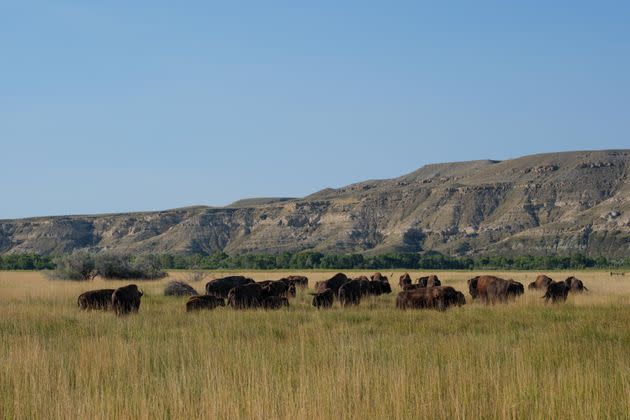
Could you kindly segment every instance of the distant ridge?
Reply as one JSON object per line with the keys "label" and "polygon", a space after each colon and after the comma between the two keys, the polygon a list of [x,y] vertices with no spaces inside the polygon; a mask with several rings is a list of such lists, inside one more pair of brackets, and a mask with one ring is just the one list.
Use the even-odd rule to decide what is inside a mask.
{"label": "distant ridge", "polygon": [[337,189],[327,188],[303,198],[251,198],[237,201],[223,208],[198,206],[162,211],[80,216],[60,216],[0,221],[0,253],[33,252],[43,254],[68,252],[75,249],[108,250],[141,253],[212,253],[220,250],[230,253],[271,253],[310,250],[332,253],[367,253],[436,251],[452,255],[475,255],[570,254],[578,252],[595,256],[630,257],[630,150],[609,150],[540,154],[502,161],[485,160],[427,165],[409,174],[393,179],[363,181]]}
{"label": "distant ridge", "polygon": [[238,200],[225,207],[244,207],[257,206],[275,203],[285,202],[298,199],[297,198],[283,197],[262,197],[258,198],[249,198]]}

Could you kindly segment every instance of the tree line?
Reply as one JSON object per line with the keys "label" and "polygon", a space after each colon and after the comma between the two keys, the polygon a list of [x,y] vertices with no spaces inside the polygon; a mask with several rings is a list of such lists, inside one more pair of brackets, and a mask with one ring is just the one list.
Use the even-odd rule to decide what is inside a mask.
{"label": "tree line", "polygon": [[630,257],[623,259],[608,259],[604,257],[592,257],[581,254],[565,256],[554,255],[542,256],[525,255],[521,256],[499,256],[455,257],[433,252],[424,254],[406,253],[391,253],[379,255],[347,254],[325,254],[317,252],[230,255],[221,252],[210,255],[176,255],[168,254],[135,256],[106,253],[97,254],[81,251],[70,254],[50,256],[32,254],[22,254],[0,255],[0,270],[58,270],[69,269],[81,272],[84,277],[97,274],[111,278],[149,278],[162,275],[162,270],[171,269],[253,269],[260,270],[283,269],[407,269],[412,270],[435,269],[456,269],[463,270],[486,269],[526,270],[583,269],[614,269],[630,267]]}

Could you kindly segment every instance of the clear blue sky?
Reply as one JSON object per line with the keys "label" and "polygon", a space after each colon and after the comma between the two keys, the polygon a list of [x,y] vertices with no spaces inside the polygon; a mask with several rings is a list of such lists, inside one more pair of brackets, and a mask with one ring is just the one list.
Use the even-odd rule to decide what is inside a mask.
{"label": "clear blue sky", "polygon": [[399,176],[427,163],[488,158],[505,159],[531,153],[581,149],[630,148],[630,1],[521,1],[402,2],[338,1],[295,2],[119,1],[54,1],[4,0],[0,6],[0,218],[139,210],[156,210],[196,204],[223,205],[239,198],[255,196],[302,196],[326,187],[336,187],[361,180]]}

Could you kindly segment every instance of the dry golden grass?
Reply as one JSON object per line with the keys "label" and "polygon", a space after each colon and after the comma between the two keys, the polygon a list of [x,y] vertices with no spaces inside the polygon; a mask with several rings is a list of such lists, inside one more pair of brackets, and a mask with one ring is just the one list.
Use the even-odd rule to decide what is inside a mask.
{"label": "dry golden grass", "polygon": [[[399,311],[394,308],[395,294],[365,300],[359,307],[318,312],[311,306],[309,296],[301,292],[288,309],[274,312],[219,310],[194,314],[184,313],[184,299],[161,297],[166,281],[189,276],[184,272],[173,272],[167,280],[140,283],[145,292],[139,314],[117,319],[112,313],[82,312],[76,308],[76,296],[86,290],[129,283],[98,280],[88,283],[50,281],[34,272],[0,272],[0,418],[41,418],[222,418],[285,419],[342,418],[628,418],[630,414],[630,277],[609,277],[607,273],[581,272],[577,274],[592,291],[584,296],[571,296],[565,305],[544,305],[539,293],[528,293],[514,304],[485,307],[475,303],[441,313],[433,311]],[[473,275],[468,272],[440,272],[442,281],[467,293],[465,280]],[[497,273],[529,284],[537,272]],[[282,272],[245,272],[257,280],[282,277]],[[311,283],[332,276],[333,272],[308,272]],[[225,273],[209,273],[209,278],[193,284],[200,292],[208,279]],[[564,279],[570,273],[550,273],[553,278]]]}

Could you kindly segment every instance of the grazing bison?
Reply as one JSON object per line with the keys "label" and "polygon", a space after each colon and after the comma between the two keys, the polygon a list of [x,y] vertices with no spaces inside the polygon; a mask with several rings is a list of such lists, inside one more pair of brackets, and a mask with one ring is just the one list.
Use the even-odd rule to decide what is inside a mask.
{"label": "grazing bison", "polygon": [[506,280],[493,276],[489,276],[478,276],[468,280],[469,292],[473,299],[474,300],[478,298],[482,300],[485,303],[507,302],[509,299],[514,298],[524,293],[524,286],[520,283],[513,280]]}
{"label": "grazing bison", "polygon": [[440,280],[439,279],[436,275],[428,275],[430,276],[426,276],[418,278],[417,283],[421,287],[429,287],[440,286],[441,284]]}
{"label": "grazing bison", "polygon": [[362,287],[361,280],[352,280],[343,284],[339,289],[338,295],[340,303],[344,306],[354,305],[358,305],[360,302],[362,294]]}
{"label": "grazing bison", "polygon": [[143,297],[143,292],[138,289],[137,285],[133,284],[113,290],[115,291],[112,294],[112,306],[117,315],[123,315],[138,312],[140,305],[142,295]]}
{"label": "grazing bison", "polygon": [[229,305],[236,309],[256,308],[261,306],[264,298],[268,296],[265,289],[259,283],[248,283],[233,288],[229,291],[227,299]]}
{"label": "grazing bison", "polygon": [[369,292],[371,295],[378,296],[384,294],[388,294],[392,292],[391,286],[388,281],[383,281],[373,280],[369,282]]}
{"label": "grazing bison", "polygon": [[412,284],[412,280],[409,274],[410,273],[405,273],[405,274],[400,276],[399,281],[399,287],[403,290],[405,286],[410,285]]}
{"label": "grazing bison", "polygon": [[[267,280],[256,283],[262,286],[264,295],[269,296],[288,297],[291,284],[282,280],[276,280],[278,281],[271,280]],[[292,286],[293,292],[295,292],[295,288],[296,287]]]}
{"label": "grazing bison", "polygon": [[318,282],[316,284],[316,291],[320,292],[330,288],[336,296],[337,295],[340,287],[345,283],[351,280],[343,273],[338,273],[331,278],[327,280]]}
{"label": "grazing bison", "polygon": [[575,293],[581,293],[585,291],[589,291],[584,285],[582,281],[573,276],[566,278],[565,282],[570,288],[570,292]]}
{"label": "grazing bison", "polygon": [[528,285],[528,289],[531,290],[546,290],[549,285],[549,284],[553,283],[553,281],[550,277],[541,274],[537,276],[536,280]]}
{"label": "grazing bison", "polygon": [[223,278],[215,279],[208,282],[205,287],[206,293],[207,295],[211,295],[222,298],[227,298],[230,290],[235,287],[248,284],[255,283],[251,278],[247,278],[243,276],[229,276]]}
{"label": "grazing bison", "polygon": [[397,297],[396,303],[396,307],[402,309],[420,309],[425,308],[430,309],[445,310],[450,306],[456,305],[460,306],[465,304],[465,298],[462,293],[449,286],[436,286],[430,287],[412,289],[400,292]]}
{"label": "grazing bison", "polygon": [[289,303],[288,299],[284,297],[274,296],[269,296],[264,298],[262,302],[263,309],[279,309],[283,307],[289,307]]}
{"label": "grazing bison", "polygon": [[292,275],[284,278],[281,280],[286,280],[290,282],[297,287],[299,287],[303,289],[308,287],[308,278],[304,276]]}
{"label": "grazing bison", "polygon": [[115,289],[101,289],[99,290],[94,290],[86,292],[82,294],[78,297],[77,303],[79,308],[83,310],[107,310],[111,309],[112,303],[112,295]]}
{"label": "grazing bison", "polygon": [[314,296],[313,298],[312,305],[316,307],[319,311],[320,308],[328,308],[332,307],[334,298],[334,293],[331,289],[327,289],[316,293],[310,293]]}
{"label": "grazing bison", "polygon": [[564,302],[567,298],[568,294],[570,290],[570,285],[565,282],[553,282],[547,286],[546,294],[543,297],[547,303],[551,299],[552,303]]}
{"label": "grazing bison", "polygon": [[214,309],[219,306],[225,306],[225,301],[223,298],[219,298],[215,296],[205,295],[197,296],[190,297],[186,304],[186,311],[190,312],[198,310],[205,309],[209,310]]}
{"label": "grazing bison", "polygon": [[172,281],[167,284],[164,290],[164,296],[197,296],[198,294],[196,290],[193,287],[186,283],[181,281]]}

